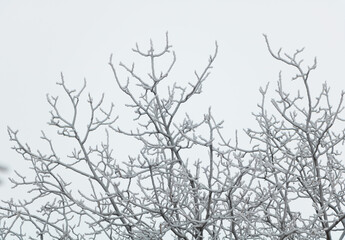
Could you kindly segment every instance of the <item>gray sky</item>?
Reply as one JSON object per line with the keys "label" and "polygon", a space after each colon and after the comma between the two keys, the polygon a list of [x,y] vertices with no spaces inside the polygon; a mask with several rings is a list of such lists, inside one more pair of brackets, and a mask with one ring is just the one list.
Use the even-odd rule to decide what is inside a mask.
{"label": "gray sky", "polygon": [[[47,129],[46,123],[49,119],[49,108],[45,96],[48,92],[54,95],[62,93],[56,85],[61,71],[65,74],[67,84],[76,87],[81,85],[84,77],[88,80],[88,91],[97,96],[106,91],[108,102],[114,102],[118,108],[117,114],[121,115],[122,105],[128,101],[117,89],[108,64],[109,55],[114,52],[114,61],[131,63],[135,58],[131,51],[137,41],[141,46],[147,46],[150,38],[160,47],[164,44],[165,31],[169,32],[170,41],[177,55],[177,63],[173,71],[171,81],[177,81],[182,85],[194,80],[193,75],[194,70],[201,70],[207,62],[209,54],[213,53],[215,39],[219,45],[219,55],[215,63],[215,67],[210,78],[203,88],[204,92],[193,104],[198,104],[196,115],[201,117],[209,106],[213,106],[213,111],[218,119],[224,119],[231,135],[235,130],[249,127],[253,122],[251,112],[256,110],[256,105],[260,98],[258,89],[269,81],[274,87],[280,69],[286,69],[269,56],[261,33],[268,34],[272,47],[277,50],[281,47],[290,52],[305,45],[305,59],[311,63],[314,56],[318,57],[318,67],[312,76],[313,86],[317,92],[324,80],[328,82],[336,97],[345,86],[344,60],[345,52],[345,1],[336,0],[328,1],[295,0],[285,1],[234,1],[132,1],[40,0],[1,0],[0,5],[0,107],[1,111],[0,126],[0,144],[2,152],[0,163],[9,167],[9,171],[1,176],[2,180],[12,175],[14,169],[26,169],[22,159],[10,149],[11,145],[6,130],[8,125],[15,129],[20,129],[20,135],[24,142],[39,146],[40,129]],[[6,183],[0,187],[7,193],[10,185]]]}

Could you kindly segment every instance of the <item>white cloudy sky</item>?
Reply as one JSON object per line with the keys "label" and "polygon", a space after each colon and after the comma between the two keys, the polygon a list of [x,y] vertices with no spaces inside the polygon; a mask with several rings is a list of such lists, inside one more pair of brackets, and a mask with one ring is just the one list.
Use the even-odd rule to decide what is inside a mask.
{"label": "white cloudy sky", "polygon": [[[10,171],[0,176],[4,180],[13,174],[13,169],[23,169],[22,159],[12,151],[6,130],[7,125],[20,130],[21,136],[26,142],[39,144],[40,129],[47,129],[46,123],[49,118],[49,108],[45,98],[46,93],[59,94],[58,88],[55,84],[59,79],[60,72],[64,72],[68,85],[79,86],[85,76],[89,86],[88,91],[98,96],[102,92],[107,92],[107,101],[113,101],[119,110],[126,100],[117,89],[108,64],[109,54],[114,53],[115,62],[122,60],[129,63],[134,59],[130,50],[136,42],[145,47],[151,37],[160,47],[164,42],[165,31],[169,32],[170,39],[177,55],[177,63],[175,67],[172,81],[177,81],[182,85],[192,80],[194,70],[201,70],[206,63],[208,56],[213,52],[215,39],[219,45],[219,56],[212,74],[204,89],[204,94],[197,99],[198,108],[191,108],[202,115],[211,104],[218,119],[224,119],[230,131],[247,127],[252,123],[251,114],[260,98],[258,88],[270,81],[274,85],[282,65],[276,62],[269,56],[261,33],[268,34],[273,48],[282,47],[288,51],[305,46],[306,61],[311,61],[314,56],[318,57],[318,68],[312,77],[313,85],[317,90],[322,82],[327,81],[334,91],[335,95],[345,88],[344,58],[345,54],[345,1],[336,0],[328,1],[307,0],[271,1],[266,0],[256,1],[195,0],[185,1],[132,1],[40,0],[1,0],[0,5],[0,109],[0,139],[1,153],[0,164],[8,167]],[[8,193],[10,184],[4,183],[1,188]],[[121,109],[116,112],[121,115]]]}

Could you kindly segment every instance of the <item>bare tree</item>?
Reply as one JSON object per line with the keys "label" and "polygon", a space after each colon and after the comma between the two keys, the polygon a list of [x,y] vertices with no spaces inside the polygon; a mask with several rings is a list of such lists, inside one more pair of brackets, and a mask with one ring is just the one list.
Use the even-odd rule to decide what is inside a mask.
{"label": "bare tree", "polygon": [[[149,72],[143,75],[136,71],[135,64],[114,66],[111,55],[109,64],[119,89],[132,101],[127,106],[134,111],[136,128],[127,130],[117,124],[113,111],[113,104],[104,109],[104,95],[97,101],[88,94],[89,117],[86,126],[81,124],[85,121],[85,115],[79,115],[86,84],[78,91],[69,89],[62,74],[59,84],[69,101],[72,114],[65,114],[59,103],[59,98],[47,95],[47,99],[52,109],[49,124],[57,129],[57,134],[73,145],[73,150],[67,154],[59,151],[55,141],[42,132],[42,139],[48,146],[48,152],[36,151],[19,140],[18,132],[9,128],[8,132],[15,149],[23,158],[31,163],[33,175],[28,177],[16,172],[17,177],[11,180],[14,186],[30,190],[30,198],[26,200],[11,200],[2,202],[0,209],[0,237],[15,239],[193,239],[331,239],[331,231],[344,230],[343,191],[343,168],[337,146],[344,141],[344,131],[335,134],[332,129],[341,121],[342,99],[334,110],[330,103],[328,86],[324,85],[322,92],[314,101],[310,92],[308,78],[316,63],[305,72],[297,58],[299,51],[292,56],[273,53],[266,38],[268,48],[273,57],[296,68],[298,72],[296,79],[303,81],[307,100],[299,93],[295,97],[283,91],[281,78],[278,83],[278,98],[271,101],[278,114],[269,116],[265,103],[267,88],[261,91],[263,99],[256,116],[260,129],[246,131],[252,142],[251,146],[240,147],[237,138],[233,143],[222,134],[222,121],[217,121],[210,109],[197,121],[182,113],[184,105],[188,105],[193,96],[201,93],[203,82],[208,78],[218,52],[217,44],[204,69],[195,73],[195,80],[184,87],[177,82],[167,83],[176,60],[176,56],[166,34],[165,48],[157,52],[151,40],[149,49],[145,52],[138,45],[132,50],[150,64]],[[142,147],[136,154],[126,159],[117,160],[113,155],[111,137],[118,134],[136,139]],[[306,216],[295,207],[300,201],[304,201],[313,206],[315,212]],[[105,131],[104,141],[95,146],[91,143],[100,136],[93,133]],[[159,60],[171,57],[171,63],[163,70],[159,68]],[[126,82],[120,76],[124,74],[128,76]]]}
{"label": "bare tree", "polygon": [[[302,82],[302,88],[293,93],[284,91],[281,73],[279,75],[278,86],[276,90],[277,96],[270,101],[276,114],[270,114],[266,103],[268,84],[265,89],[260,89],[262,96],[262,101],[259,105],[259,112],[254,114],[259,125],[259,130],[246,130],[253,143],[259,145],[258,153],[254,156],[262,170],[257,178],[262,180],[256,195],[261,199],[268,195],[267,200],[260,205],[261,225],[261,233],[279,239],[332,239],[331,232],[342,231],[341,239],[345,236],[344,187],[344,164],[341,160],[342,156],[340,150],[345,138],[345,129],[340,130],[345,120],[340,116],[343,111],[343,100],[344,92],[342,92],[338,104],[333,108],[329,94],[330,90],[326,83],[322,86],[321,92],[316,95],[311,92],[310,83],[310,74],[316,67],[317,62],[315,57],[313,65],[304,67],[299,57],[303,50],[298,50],[292,55],[281,53],[281,48],[276,54],[271,48],[265,35],[268,51],[277,60],[294,68],[298,72],[292,80]],[[312,208],[314,212],[306,213],[301,205]],[[294,86],[299,86],[294,82]]]}

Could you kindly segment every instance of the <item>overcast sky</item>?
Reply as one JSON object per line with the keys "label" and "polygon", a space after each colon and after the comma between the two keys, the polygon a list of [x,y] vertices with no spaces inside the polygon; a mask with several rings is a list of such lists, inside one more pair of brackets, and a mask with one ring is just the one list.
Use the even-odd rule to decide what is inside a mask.
{"label": "overcast sky", "polygon": [[[68,85],[76,87],[80,86],[85,76],[89,87],[87,91],[98,97],[104,91],[107,95],[107,102],[114,102],[118,108],[117,114],[121,115],[121,107],[128,101],[117,89],[108,64],[110,54],[114,52],[114,62],[124,61],[130,63],[135,59],[131,49],[137,41],[140,46],[147,46],[150,38],[156,43],[158,48],[163,45],[166,30],[177,55],[177,62],[172,75],[181,86],[193,80],[193,70],[201,70],[207,62],[207,58],[214,50],[214,42],[218,40],[219,54],[211,76],[203,88],[204,92],[193,104],[199,107],[190,109],[201,116],[211,105],[217,119],[225,119],[227,128],[231,131],[248,127],[253,123],[251,114],[260,100],[258,89],[270,81],[274,87],[280,69],[285,69],[281,64],[276,62],[268,53],[262,34],[268,34],[273,49],[282,47],[288,51],[305,46],[305,59],[311,63],[314,56],[318,57],[318,68],[312,76],[313,88],[319,89],[323,82],[328,81],[335,97],[345,86],[344,60],[345,52],[345,1],[336,0],[328,1],[264,1],[200,1],[110,1],[100,0],[96,1],[76,0],[72,1],[30,0],[0,0],[0,110],[0,139],[1,153],[0,164],[8,167],[9,171],[1,176],[4,182],[17,169],[25,172],[23,161],[12,149],[6,130],[7,125],[19,130],[22,141],[39,145],[40,130],[47,128],[49,106],[46,102],[46,92],[56,95],[61,93],[55,83],[59,80],[60,72],[64,73]],[[10,185],[5,182],[1,187],[7,193]]]}

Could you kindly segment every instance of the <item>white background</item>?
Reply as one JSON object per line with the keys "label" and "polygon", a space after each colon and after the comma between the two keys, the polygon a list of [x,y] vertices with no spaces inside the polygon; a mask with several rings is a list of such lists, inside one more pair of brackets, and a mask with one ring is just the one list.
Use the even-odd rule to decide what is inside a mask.
{"label": "white background", "polygon": [[[316,94],[322,83],[327,81],[336,99],[345,84],[345,1],[336,0],[328,1],[307,0],[273,1],[262,0],[258,1],[200,1],[131,1],[41,0],[0,0],[0,148],[1,152],[0,165],[8,166],[8,171],[0,175],[3,182],[0,187],[1,199],[14,195],[7,178],[13,175],[13,171],[27,172],[27,167],[19,155],[12,150],[7,131],[7,126],[20,130],[20,138],[39,149],[41,142],[39,138],[41,129],[48,129],[49,107],[46,101],[46,93],[60,96],[61,92],[55,83],[59,80],[60,72],[64,73],[68,85],[74,87],[82,86],[84,76],[88,83],[87,91],[98,97],[105,91],[107,103],[114,101],[117,115],[126,114],[123,106],[128,100],[117,88],[108,63],[110,54],[114,52],[114,62],[123,61],[130,64],[135,59],[131,49],[137,41],[140,46],[147,47],[150,38],[160,47],[164,44],[165,32],[169,32],[170,41],[177,55],[177,62],[169,81],[177,81],[181,86],[194,80],[193,75],[194,70],[200,71],[206,65],[208,57],[214,50],[214,42],[218,40],[219,52],[212,74],[203,88],[204,93],[191,102],[190,111],[201,117],[211,105],[217,119],[225,119],[228,136],[232,136],[235,130],[255,126],[251,112],[256,110],[256,105],[260,100],[259,87],[271,81],[271,87],[275,87],[279,69],[286,69],[282,64],[275,61],[268,53],[262,34],[268,34],[272,48],[277,50],[281,47],[289,53],[305,45],[305,61],[311,63],[315,55],[318,59],[318,67],[311,77],[312,87]],[[121,144],[121,152],[131,152],[130,144]],[[285,79],[287,85],[294,86],[289,79]]]}

